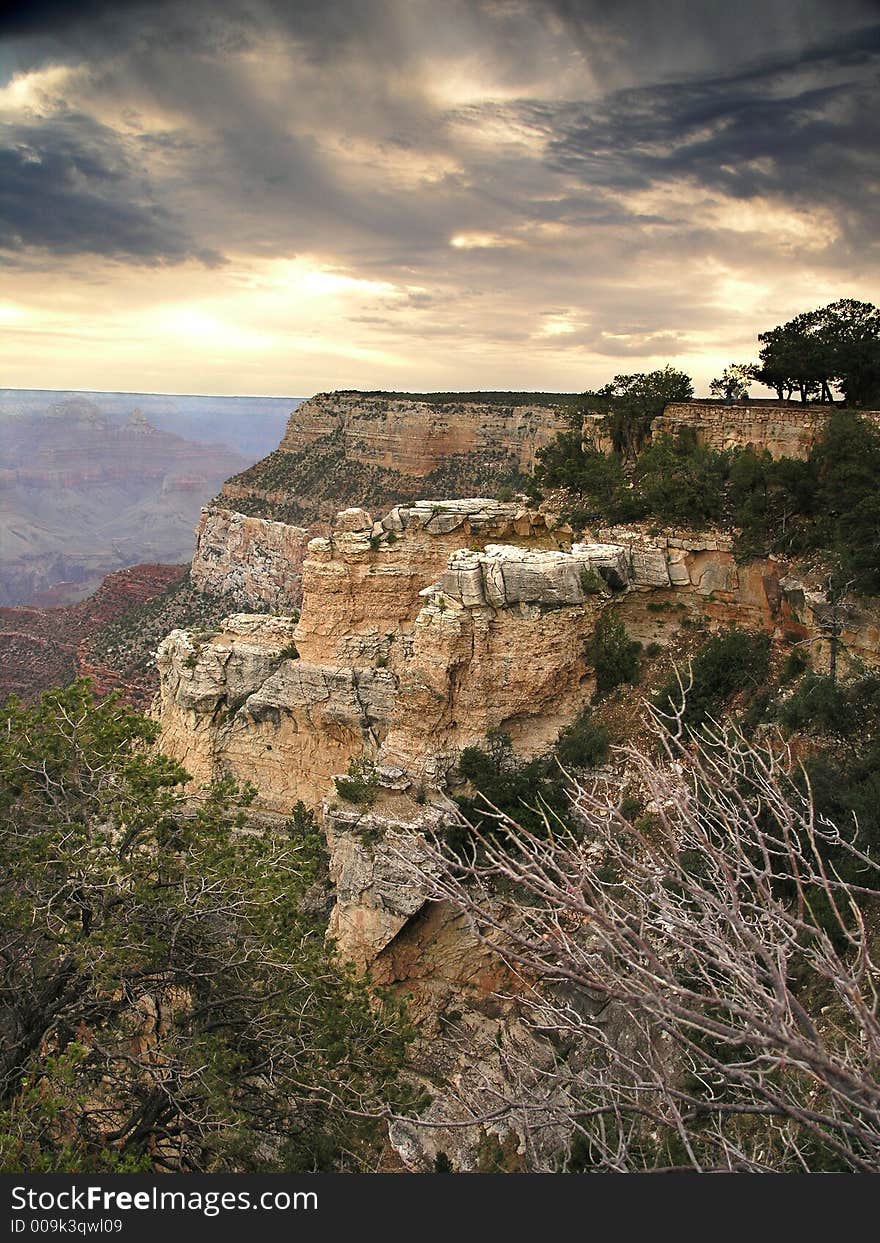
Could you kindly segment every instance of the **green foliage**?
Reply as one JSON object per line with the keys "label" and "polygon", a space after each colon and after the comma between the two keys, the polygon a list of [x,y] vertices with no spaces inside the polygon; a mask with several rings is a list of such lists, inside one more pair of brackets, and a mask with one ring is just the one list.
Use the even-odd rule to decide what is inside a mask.
{"label": "green foliage", "polygon": [[591,710],[587,707],[575,721],[561,732],[555,748],[555,753],[561,765],[567,769],[595,768],[606,760],[610,749],[610,733],[606,726],[595,721],[592,716]]}
{"label": "green foliage", "polygon": [[334,777],[334,782],[338,795],[347,802],[370,808],[376,800],[378,789],[378,775],[373,764],[365,759],[353,758],[349,764],[347,775]]}
{"label": "green foliage", "polygon": [[880,845],[880,675],[869,674],[846,683],[832,682],[830,677],[807,673],[792,696],[778,708],[776,715],[785,729],[813,737],[814,745],[804,762],[805,780],[809,781],[817,811],[848,832],[857,823],[859,844],[865,849],[876,850]]}
{"label": "green foliage", "polygon": [[833,400],[833,387],[839,388],[848,404],[856,406],[870,406],[880,401],[880,310],[874,305],[852,299],[841,299],[822,308],[802,313],[784,324],[760,334],[760,366],[754,373],[756,379],[775,389],[780,398],[790,398],[796,390],[802,401],[817,398],[824,401]]}
{"label": "green foliage", "polygon": [[559,433],[550,444],[537,452],[538,464],[535,474],[536,482],[543,487],[562,487],[577,493],[580,497],[584,520],[605,516],[616,508],[625,485],[625,478],[619,457],[615,454],[605,455],[591,446],[584,445],[580,431]]}
{"label": "green foliage", "polygon": [[849,411],[837,411],[832,417],[822,441],[814,448],[809,461],[816,481],[812,510],[810,545],[830,549],[839,562],[839,581],[854,579],[861,591],[880,592],[880,473],[880,429]]}
{"label": "green foliage", "polygon": [[742,400],[748,397],[749,388],[755,377],[755,367],[750,364],[734,364],[726,366],[721,377],[712,380],[710,387],[710,395],[726,401],[735,401]]}
{"label": "green foliage", "polygon": [[604,580],[594,571],[588,567],[584,567],[581,571],[579,578],[582,591],[586,596],[595,595],[602,593],[605,587]]}
{"label": "green foliage", "polygon": [[880,677],[871,675],[846,684],[834,681],[828,676],[809,673],[802,680],[794,693],[781,707],[778,715],[782,724],[789,730],[819,729],[827,733],[847,737],[858,731],[864,734],[875,725],[880,707]]}
{"label": "green foliage", "polygon": [[279,652],[278,657],[279,661],[292,660],[296,660],[300,659],[300,654],[294,642],[292,642],[287,645]]}
{"label": "green foliage", "polygon": [[633,457],[648,437],[653,420],[661,413],[668,402],[688,400],[693,397],[693,385],[689,376],[667,365],[663,368],[649,373],[637,373],[617,376],[600,390],[598,395],[609,412],[612,438],[615,451],[626,457]]}
{"label": "green foliage", "polygon": [[686,525],[718,521],[723,514],[726,455],[696,445],[684,435],[673,438],[666,436],[658,437],[640,457],[635,467],[633,491],[625,501],[625,516],[635,518],[649,515],[670,522]]}
{"label": "green foliage", "polygon": [[610,610],[606,610],[598,619],[595,630],[586,647],[586,657],[595,669],[596,681],[595,699],[600,699],[621,683],[636,683],[639,675],[641,644],[630,639],[623,622]]}
{"label": "green foliage", "polygon": [[795,680],[810,667],[809,657],[800,648],[795,648],[787,655],[781,674],[781,682],[787,683]]}
{"label": "green foliage", "polygon": [[467,823],[453,826],[446,832],[446,841],[455,850],[461,850],[471,837],[468,825],[473,825],[484,835],[503,841],[506,835],[503,816],[543,836],[546,830],[545,816],[551,821],[566,823],[571,810],[563,768],[567,771],[594,767],[604,762],[608,755],[611,740],[607,728],[593,720],[591,709],[587,706],[571,724],[562,730],[555,746],[548,754],[524,762],[514,755],[510,735],[495,729],[487,735],[485,747],[464,748],[459,761],[459,774],[470,783],[473,793],[456,796],[456,801]]}
{"label": "green foliage", "polygon": [[[690,728],[697,728],[711,717],[715,718],[733,695],[745,691],[754,691],[763,685],[768,675],[770,642],[769,636],[733,629],[725,633],[711,637],[700,650],[691,663],[692,684],[688,694],[683,720]],[[678,708],[681,698],[681,691],[677,677],[673,674],[654,695],[653,701],[660,711],[668,713]],[[686,687],[687,678],[683,675]]]}
{"label": "green foliage", "polygon": [[579,432],[563,433],[540,452],[536,478],[545,485],[568,488],[578,499],[566,517],[579,528],[599,519],[614,522],[651,518],[679,526],[723,522],[741,529],[736,551],[741,559],[775,552],[800,553],[815,549],[832,560],[837,584],[852,583],[857,592],[880,593],[880,472],[880,430],[851,410],[834,411],[824,432],[805,461],[786,458],[774,460],[766,450],[758,454],[752,447],[721,452],[697,445],[690,436],[659,437],[638,458],[628,486],[619,457],[583,446]]}
{"label": "green foliage", "polygon": [[324,852],[311,815],[300,805],[286,828],[264,828],[250,818],[251,791],[226,779],[195,804],[187,803],[180,789],[188,776],[179,764],[152,749],[158,726],[122,707],[112,696],[97,705],[82,681],[26,707],[11,699],[4,708],[0,744],[0,1000],[0,1169],[130,1172],[155,1167],[186,1171],[341,1168],[380,1141],[373,1123],[350,1120],[335,1108],[327,1085],[347,1109],[407,1094],[396,1086],[410,1032],[398,1005],[370,990],[326,945],[324,926],[300,904],[304,893],[326,875]]}

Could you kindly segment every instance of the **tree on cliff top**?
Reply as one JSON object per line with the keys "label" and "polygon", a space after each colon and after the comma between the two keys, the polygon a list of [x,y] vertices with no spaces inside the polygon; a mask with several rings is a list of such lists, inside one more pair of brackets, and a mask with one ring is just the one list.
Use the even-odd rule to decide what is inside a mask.
{"label": "tree on cliff top", "polygon": [[610,416],[612,439],[615,450],[628,458],[634,457],[648,436],[653,420],[660,415],[668,402],[688,400],[693,397],[693,382],[685,373],[668,366],[650,373],[621,374],[616,376],[597,393],[600,405]]}
{"label": "tree on cliff top", "polygon": [[0,847],[0,1167],[7,1170],[306,1170],[344,1166],[371,1139],[371,1124],[350,1121],[342,1110],[365,1110],[393,1097],[408,1030],[395,1004],[371,997],[362,981],[328,952],[321,923],[304,909],[302,897],[322,872],[320,844],[304,808],[283,831],[257,831],[241,809],[248,796],[227,781],[211,789],[196,810],[184,803],[179,788],[187,776],[178,764],[152,750],[157,726],[110,699],[96,705],[84,681],[47,693],[36,707],[6,704],[0,734],[0,806],[5,824]]}
{"label": "tree on cliff top", "polygon": [[753,377],[776,391],[780,399],[789,399],[796,390],[804,403],[814,397],[829,403],[834,400],[832,387],[838,387],[848,405],[867,407],[880,401],[880,310],[872,304],[851,299],[841,299],[822,308],[802,313],[786,323],[758,335],[761,345],[759,365]]}
{"label": "tree on cliff top", "polygon": [[735,401],[747,399],[749,394],[749,388],[755,377],[755,368],[753,364],[732,363],[725,367],[721,377],[713,379],[710,384],[710,395],[728,401]]}

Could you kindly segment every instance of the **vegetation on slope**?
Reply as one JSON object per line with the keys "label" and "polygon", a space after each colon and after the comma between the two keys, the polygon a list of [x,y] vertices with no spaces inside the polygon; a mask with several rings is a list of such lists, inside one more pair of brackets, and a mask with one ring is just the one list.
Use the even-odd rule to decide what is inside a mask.
{"label": "vegetation on slope", "polygon": [[861,592],[880,592],[880,493],[876,482],[880,475],[880,429],[851,410],[841,409],[832,414],[825,431],[804,462],[786,458],[773,460],[768,452],[757,453],[751,448],[719,451],[696,445],[688,435],[658,437],[640,456],[629,479],[617,454],[603,454],[583,444],[578,434],[564,434],[539,453],[535,481],[539,487],[563,487],[572,494],[568,518],[578,528],[595,521],[624,522],[651,518],[671,525],[724,524],[740,529],[739,551],[742,556],[766,555],[769,551],[798,553],[815,550],[826,554],[836,568],[836,580],[851,583]]}
{"label": "vegetation on slope", "polygon": [[151,749],[158,727],[109,698],[97,705],[81,681],[47,695],[32,709],[9,700],[0,732],[0,800],[5,826],[0,849],[0,1167],[10,1172],[168,1169],[173,1171],[357,1169],[380,1140],[375,1124],[341,1113],[408,1099],[397,1084],[410,1031],[397,1004],[369,992],[363,980],[336,958],[310,895],[326,874],[323,850],[311,817],[301,806],[286,825],[254,832],[248,820],[249,793],[228,781],[211,788],[194,809],[180,795],[187,775],[178,764]]}

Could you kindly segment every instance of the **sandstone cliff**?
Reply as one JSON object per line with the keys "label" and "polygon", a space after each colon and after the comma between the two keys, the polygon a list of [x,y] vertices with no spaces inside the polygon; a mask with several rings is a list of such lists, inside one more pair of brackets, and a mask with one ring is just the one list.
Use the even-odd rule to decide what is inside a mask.
{"label": "sandstone cliff", "polygon": [[279,450],[226,484],[217,503],[243,512],[305,525],[318,520],[328,520],[340,509],[356,503],[378,511],[417,495],[465,496],[496,487],[533,468],[536,451],[570,425],[570,398],[520,395],[493,395],[494,400],[481,400],[481,395],[446,395],[421,399],[401,394],[319,393],[293,412]]}
{"label": "sandstone cliff", "polygon": [[[634,637],[646,644],[670,641],[668,610],[679,609],[721,629],[732,624],[812,640],[815,666],[827,663],[827,607],[821,594],[790,574],[790,566],[773,558],[737,566],[725,534],[659,535],[631,527],[595,531],[589,541],[571,545],[571,531],[542,513],[501,502],[470,499],[396,507],[376,523],[363,508],[342,511],[328,536],[311,540],[302,569],[302,616],[232,615],[215,630],[171,633],[159,648],[163,746],[185,765],[199,785],[227,772],[255,784],[263,807],[287,813],[298,799],[323,812],[328,826],[339,816],[332,778],[363,758],[377,766],[378,785],[393,802],[393,817],[416,825],[446,805],[445,793],[463,747],[482,743],[489,730],[504,729],[522,756],[546,751],[587,702],[595,685],[583,651],[602,609],[615,608]],[[383,949],[382,936],[366,931],[362,916],[342,909],[361,907],[358,885],[345,885],[340,866],[340,903],[336,926],[348,954],[367,962]],[[880,636],[870,613],[852,609],[843,622],[849,656],[877,666]],[[343,816],[333,838],[348,840]]]}
{"label": "sandstone cliff", "polygon": [[[693,434],[701,445],[717,450],[751,446],[759,451],[767,449],[774,458],[789,457],[804,460],[822,434],[831,415],[837,407],[829,405],[753,400],[731,404],[709,401],[676,402],[667,404],[662,414],[653,423],[651,436],[672,435],[684,432]],[[880,424],[880,411],[860,411],[863,417]]]}
{"label": "sandstone cliff", "polygon": [[[827,661],[825,601],[774,558],[737,566],[724,532],[661,534],[632,526],[598,530],[573,545],[570,529],[543,513],[483,498],[398,505],[377,522],[361,507],[339,513],[326,536],[310,540],[302,567],[302,616],[234,614],[213,630],[172,632],[158,649],[162,747],[183,763],[199,786],[226,774],[254,783],[262,808],[285,815],[300,800],[318,812],[329,850],[335,901],[329,929],[345,956],[369,970],[374,980],[406,990],[420,1027],[424,1082],[436,1091],[428,1120],[460,1122],[504,1090],[506,1057],[539,1068],[549,1053],[516,1017],[519,983],[446,905],[429,902],[417,878],[426,840],[452,821],[457,761],[464,747],[483,744],[489,730],[504,730],[522,757],[546,751],[589,701],[595,684],[585,647],[603,610],[615,609],[634,638],[664,647],[694,625],[724,628],[733,623],[814,641],[814,663]],[[391,1139],[410,1168],[427,1169],[438,1150],[452,1155],[456,1168],[475,1169],[486,1135],[480,1127],[395,1125]],[[880,633],[869,614],[850,614],[845,639],[852,655],[880,667]],[[369,776],[369,799],[347,802],[333,782],[355,763]],[[437,1081],[457,1084],[454,1094],[436,1093]],[[507,1142],[504,1123],[494,1138]]]}

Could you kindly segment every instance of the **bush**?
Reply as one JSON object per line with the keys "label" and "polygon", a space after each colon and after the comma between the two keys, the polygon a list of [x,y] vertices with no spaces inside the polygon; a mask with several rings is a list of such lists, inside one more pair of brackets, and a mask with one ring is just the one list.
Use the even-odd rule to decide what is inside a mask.
{"label": "bush", "polygon": [[291,642],[280,651],[278,655],[279,661],[292,660],[296,660],[300,659],[300,654],[295,644]]}
{"label": "bush", "polygon": [[809,658],[801,649],[797,648],[789,653],[784,664],[781,675],[781,679],[783,683],[794,681],[809,668]]}
{"label": "bush", "polygon": [[[365,1115],[388,1106],[389,1093],[405,1106],[394,1086],[408,1036],[398,1004],[382,997],[336,958],[310,890],[326,876],[326,857],[312,815],[300,804],[284,827],[248,819],[254,792],[227,778],[207,789],[195,808],[184,790],[189,774],[155,749],[159,726],[125,709],[112,694],[98,705],[83,681],[25,707],[11,699],[0,713],[0,962],[0,1025],[3,1072],[0,1087],[0,1170],[95,1172],[281,1172],[350,1167],[354,1153],[380,1152],[383,1134]],[[149,1012],[163,1014],[169,1021],[146,1027]]]}
{"label": "bush", "polygon": [[604,517],[614,512],[620,495],[625,488],[626,482],[621,463],[616,454],[604,454],[589,446],[583,446],[581,432],[559,433],[552,443],[538,452],[538,465],[534,477],[541,486],[564,487],[580,495],[583,502],[578,512],[586,522],[593,517]]}
{"label": "bush", "polygon": [[581,570],[580,577],[580,584],[584,595],[594,595],[599,594],[604,590],[605,586],[604,580],[594,571],[590,567],[585,567]]}
{"label": "bush", "polygon": [[334,783],[339,797],[348,802],[370,808],[376,800],[378,788],[378,776],[373,765],[369,761],[353,758],[349,764],[347,775],[334,777]]}
{"label": "bush", "polygon": [[564,768],[573,769],[594,767],[604,762],[608,755],[610,744],[610,736],[607,727],[592,720],[591,708],[586,708],[575,721],[561,732],[555,747],[555,755]]}
{"label": "bush", "polygon": [[727,455],[694,444],[682,435],[675,438],[663,436],[653,443],[638,459],[634,475],[634,489],[625,502],[625,516],[636,518],[649,515],[671,522],[692,525],[696,522],[717,521],[721,518],[724,506],[724,487],[727,465]]}
{"label": "bush", "polygon": [[808,730],[815,725],[824,732],[846,737],[858,732],[864,736],[868,735],[878,726],[878,710],[880,706],[880,677],[870,675],[847,684],[836,683],[828,676],[811,673],[804,677],[794,694],[780,709],[779,719],[788,730]]}
{"label": "bush", "polygon": [[600,617],[586,650],[587,659],[594,666],[596,677],[595,699],[601,698],[621,683],[634,683],[638,680],[641,644],[630,639],[623,623],[610,610]]}
{"label": "bush", "polygon": [[[715,717],[726,702],[736,693],[760,687],[766,680],[769,670],[770,637],[764,634],[754,634],[734,629],[709,639],[691,663],[692,682],[683,716],[684,722],[693,729],[701,725],[710,717]],[[652,701],[660,711],[667,713],[677,709],[680,703],[681,691],[677,677],[673,674],[656,693]]]}

